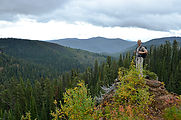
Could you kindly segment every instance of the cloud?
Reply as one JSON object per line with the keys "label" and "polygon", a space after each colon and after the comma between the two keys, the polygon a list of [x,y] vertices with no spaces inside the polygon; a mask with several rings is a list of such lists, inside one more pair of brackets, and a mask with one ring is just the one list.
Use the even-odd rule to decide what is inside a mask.
{"label": "cloud", "polygon": [[[64,15],[65,20],[74,21],[85,21],[95,25],[109,26],[112,27],[116,26],[125,27],[137,27],[161,31],[168,31],[172,29],[178,30],[181,29],[181,6],[180,8],[181,1],[177,0],[103,0],[105,1],[99,0],[92,0],[88,1],[82,0],[75,0],[77,1],[72,1],[69,3],[65,5],[64,9],[60,10],[58,10],[54,13]],[[58,16],[57,19],[59,18]]]}
{"label": "cloud", "polygon": [[84,39],[99,36],[109,38],[121,38],[127,40],[131,40],[136,41],[140,38],[144,42],[154,38],[166,37],[171,36],[181,36],[181,30],[179,31],[171,31],[167,32],[161,31],[155,31],[141,28],[127,27],[106,27],[98,26],[83,22],[77,22],[73,24],[68,23],[66,22],[54,21],[50,21],[46,23],[39,22],[35,20],[27,19],[20,19],[19,21],[13,22],[4,21],[0,21],[0,32],[0,38],[12,37],[16,38],[20,38],[36,40],[50,40],[64,38],[80,38]]}
{"label": "cloud", "polygon": [[0,20],[5,20],[14,21],[12,20],[17,19],[21,16],[26,16],[30,17],[36,16],[34,17],[41,15],[50,13],[55,10],[58,9],[60,9],[65,3],[69,1],[70,0],[0,0]]}
{"label": "cloud", "polygon": [[13,0],[13,2],[10,0],[0,0],[0,20],[10,20],[19,19],[23,17],[28,18],[34,19],[40,22],[48,22],[52,20],[61,21],[65,21],[72,24],[78,22],[76,21],[89,23],[97,26],[110,27],[117,27],[115,26],[124,27],[135,27],[142,28],[159,31],[180,30],[181,28],[181,0]]}

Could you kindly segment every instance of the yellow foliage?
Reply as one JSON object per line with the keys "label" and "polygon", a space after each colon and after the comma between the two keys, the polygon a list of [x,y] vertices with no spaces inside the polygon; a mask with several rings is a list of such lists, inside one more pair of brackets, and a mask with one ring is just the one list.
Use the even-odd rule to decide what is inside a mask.
{"label": "yellow foliage", "polygon": [[139,75],[139,71],[136,70],[134,64],[133,60],[129,69],[127,72],[126,72],[121,69],[119,69],[118,74],[118,78],[120,82],[120,84],[117,88],[113,97],[113,101],[111,103],[107,103],[104,112],[105,112],[104,117],[108,119],[124,119],[137,120],[144,119],[144,113],[145,115],[147,111],[148,113],[148,105],[151,104],[152,100],[153,100],[153,96],[149,93],[148,88],[148,87],[144,78],[140,76]]}
{"label": "yellow foliage", "polygon": [[[67,89],[65,93],[64,94],[64,105],[60,100],[60,108],[56,107],[56,108],[55,112],[52,112],[51,115],[53,116],[53,120],[64,119],[68,119],[75,120],[79,119],[80,120],[88,119],[89,120],[93,119],[93,115],[94,103],[93,99],[88,94],[87,88],[86,87],[84,81],[80,81],[75,88],[71,89]],[[54,102],[56,106],[56,104],[58,103]]]}
{"label": "yellow foliage", "polygon": [[29,112],[28,111],[24,117],[24,114],[21,118],[21,120],[31,120],[31,113]]}

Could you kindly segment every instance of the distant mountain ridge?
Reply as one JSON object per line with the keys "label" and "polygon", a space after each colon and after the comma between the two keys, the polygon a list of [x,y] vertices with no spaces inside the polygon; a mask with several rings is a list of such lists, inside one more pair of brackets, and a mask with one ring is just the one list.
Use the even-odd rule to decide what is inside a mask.
{"label": "distant mountain ridge", "polygon": [[166,41],[168,41],[172,44],[175,39],[179,44],[180,46],[181,44],[181,37],[164,37],[162,38],[156,38],[148,41],[144,43],[143,44],[147,46],[155,45],[158,46],[162,44],[165,44]]}
{"label": "distant mountain ridge", "polygon": [[75,48],[89,51],[97,53],[106,53],[110,54],[124,51],[125,50],[130,47],[135,45],[137,43],[133,41],[129,41],[117,38],[113,39],[101,37],[92,37],[94,38],[85,39],[69,38],[66,39],[52,40],[47,41],[50,42],[55,43],[72,48]]}
{"label": "distant mountain ridge", "polygon": [[[166,41],[168,41],[172,44],[174,41],[175,39],[178,43],[180,47],[181,45],[181,37],[165,37],[161,38],[158,38],[152,39],[146,42],[141,43],[148,48],[146,49],[149,49],[152,45],[155,46],[160,46],[161,44],[165,44]],[[126,51],[123,52],[129,52],[127,51],[133,52],[137,46],[138,45],[133,45],[135,46],[131,46],[129,49],[128,47]]]}

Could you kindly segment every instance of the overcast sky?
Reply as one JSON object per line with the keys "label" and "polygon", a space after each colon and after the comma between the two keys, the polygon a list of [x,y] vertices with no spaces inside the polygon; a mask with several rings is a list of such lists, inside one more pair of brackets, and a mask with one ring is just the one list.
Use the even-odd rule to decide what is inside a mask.
{"label": "overcast sky", "polygon": [[181,0],[0,0],[0,37],[11,37],[32,39],[41,40],[48,40],[66,38],[87,38],[100,36],[110,38],[119,38],[136,41],[136,40],[141,39],[145,41],[155,38],[173,36],[181,36]]}

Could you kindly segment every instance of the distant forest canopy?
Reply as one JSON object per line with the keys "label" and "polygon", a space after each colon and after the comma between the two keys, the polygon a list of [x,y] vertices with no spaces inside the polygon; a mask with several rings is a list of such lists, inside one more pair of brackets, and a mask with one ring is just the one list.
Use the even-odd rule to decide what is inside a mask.
{"label": "distant forest canopy", "polygon": [[[26,46],[27,44],[16,40],[17,43],[10,43],[12,44],[10,48],[6,48],[7,44],[4,40],[0,40],[1,44],[0,45],[3,50],[4,47],[4,53],[0,55],[0,111],[0,118],[10,119],[13,120],[20,119],[23,114],[30,111],[32,119],[38,119],[47,120],[51,119],[50,112],[55,109],[54,100],[58,101],[62,100],[63,94],[67,88],[74,88],[79,80],[84,80],[90,90],[90,94],[94,97],[99,95],[101,90],[101,86],[107,86],[113,83],[117,77],[118,73],[118,68],[121,67],[126,70],[128,68],[133,57],[130,52],[124,55],[120,54],[119,60],[113,59],[109,56],[107,58],[105,62],[100,62],[94,58],[94,63],[93,67],[80,67],[78,70],[74,69],[67,71],[67,68],[61,68],[61,71],[57,68],[56,69],[57,65],[62,63],[60,58],[56,58],[51,61],[51,60],[41,64],[40,61],[43,61],[43,56],[36,59],[37,56],[42,54],[36,54],[36,50],[31,53],[34,48],[34,44],[37,48],[41,48],[40,52],[46,56],[47,54],[43,53],[43,49],[47,51],[48,48],[48,54],[59,55],[55,57],[61,57],[65,55],[66,59],[63,59],[65,65],[73,64],[71,60],[65,61],[73,58],[68,55],[81,54],[76,52],[68,53],[66,48],[62,48],[53,44],[35,41],[29,42],[30,46]],[[172,45],[169,41],[159,46],[151,46],[147,57],[144,63],[146,69],[154,72],[158,75],[158,79],[164,82],[168,91],[181,94],[181,50],[179,45],[177,41],[174,41]],[[103,57],[96,54],[91,53],[87,55],[87,59],[95,57],[101,58]],[[21,52],[21,46],[16,47],[18,43],[22,45],[24,46],[23,51],[27,53],[22,56],[17,51]],[[54,46],[59,49],[64,49],[60,56],[57,50],[53,48],[50,48]],[[34,59],[30,56],[26,56],[29,52],[29,55],[34,55]],[[26,52],[26,47],[30,47],[29,51]],[[16,59],[16,55],[21,56]],[[79,55],[77,59],[83,56]],[[60,60],[61,61],[53,62],[56,60]],[[64,69],[67,72],[62,72]],[[69,66],[70,69],[73,66]]]}
{"label": "distant forest canopy", "polygon": [[0,41],[0,48],[4,53],[17,59],[19,59],[46,67],[55,70],[55,68],[57,72],[62,73],[66,71],[70,71],[72,68],[76,68],[80,70],[84,70],[89,66],[93,66],[95,59],[96,61],[97,58],[98,62],[102,62],[106,60],[106,56],[101,55],[82,50],[76,49],[74,49],[66,47],[52,43],[42,41],[34,40],[30,40],[11,38],[1,38]]}

